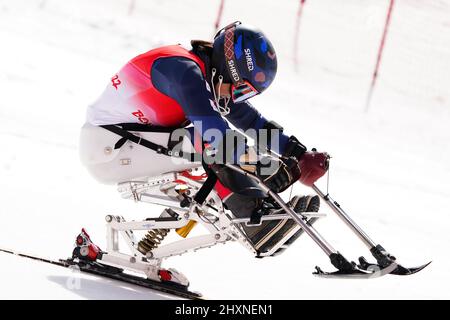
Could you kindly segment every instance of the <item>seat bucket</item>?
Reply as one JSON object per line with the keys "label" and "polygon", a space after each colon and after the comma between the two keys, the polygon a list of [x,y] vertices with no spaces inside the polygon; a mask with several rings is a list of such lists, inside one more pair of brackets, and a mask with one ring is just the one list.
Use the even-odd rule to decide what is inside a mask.
{"label": "seat bucket", "polygon": [[[166,156],[146,147],[134,143],[128,140],[118,149],[114,148],[116,144],[122,137],[101,127],[86,123],[81,130],[79,145],[80,158],[82,163],[93,177],[98,181],[105,184],[115,184],[127,181],[140,180],[170,172],[179,172],[188,169],[200,166],[200,162],[191,162],[183,158]],[[156,132],[130,131],[130,133],[167,148],[171,134],[167,132]],[[188,137],[183,137],[181,149],[185,152],[193,153],[194,149],[190,140]]]}

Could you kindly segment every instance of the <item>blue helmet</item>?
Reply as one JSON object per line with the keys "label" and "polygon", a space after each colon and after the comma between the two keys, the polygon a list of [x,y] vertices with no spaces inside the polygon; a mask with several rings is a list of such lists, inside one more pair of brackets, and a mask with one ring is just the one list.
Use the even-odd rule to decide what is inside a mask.
{"label": "blue helmet", "polygon": [[234,22],[219,31],[214,38],[212,59],[211,64],[218,74],[223,76],[223,82],[232,83],[232,98],[234,102],[240,102],[262,92],[269,87],[275,77],[277,70],[277,60],[275,51],[271,43],[261,31],[252,27],[243,25],[239,22]]}

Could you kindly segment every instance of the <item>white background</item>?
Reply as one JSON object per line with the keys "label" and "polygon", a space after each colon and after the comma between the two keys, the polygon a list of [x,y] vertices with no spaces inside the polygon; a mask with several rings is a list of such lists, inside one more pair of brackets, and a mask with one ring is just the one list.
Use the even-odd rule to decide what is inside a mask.
{"label": "white background", "polygon": [[[380,242],[404,264],[414,266],[433,260],[433,264],[421,273],[410,277],[387,277],[368,281],[319,279],[311,275],[315,265],[330,268],[325,255],[305,236],[281,256],[271,259],[257,260],[235,242],[167,260],[166,266],[177,268],[189,277],[192,289],[200,291],[208,298],[239,299],[347,299],[450,298],[446,284],[450,282],[449,269],[450,128],[450,1],[396,0],[379,76],[369,113],[363,112],[389,0],[306,1],[299,36],[299,68],[295,73],[293,63],[293,38],[298,1],[227,0],[222,24],[238,20],[258,26],[271,38],[278,54],[279,72],[272,87],[254,100],[254,105],[267,117],[281,123],[289,134],[294,134],[308,146],[327,151],[332,155],[330,192],[376,241]],[[129,59],[156,46],[196,39],[211,39],[219,1],[171,0],[136,1],[134,11],[129,12],[130,0],[91,0],[0,0],[0,246],[57,258],[70,256],[76,234],[84,226],[100,246],[104,245],[104,216],[108,213],[121,214],[132,220],[158,215],[161,209],[121,199],[113,186],[100,185],[89,176],[79,162],[77,149],[79,129],[84,121],[86,106],[98,96],[113,74]],[[78,290],[66,285],[72,275],[69,270],[29,261],[0,253],[0,298],[74,299],[85,298],[158,299],[166,296],[82,274]],[[368,252],[334,215],[325,209],[331,215],[317,224],[319,230],[345,255],[354,259]],[[306,193],[311,191],[299,185],[295,187],[294,193]]]}

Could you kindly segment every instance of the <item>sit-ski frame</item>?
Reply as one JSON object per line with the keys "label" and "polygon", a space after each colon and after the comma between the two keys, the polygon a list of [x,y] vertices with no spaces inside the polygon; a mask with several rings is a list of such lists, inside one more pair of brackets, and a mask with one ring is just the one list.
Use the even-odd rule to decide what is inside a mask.
{"label": "sit-ski frame", "polygon": [[[189,196],[193,197],[200,188],[205,179],[199,179],[199,175],[193,177],[192,172],[201,172],[198,167],[189,171],[165,174],[142,181],[132,181],[121,183],[118,189],[123,198],[160,205],[170,209],[178,214],[177,218],[170,219],[150,218],[140,221],[126,221],[122,216],[106,215],[107,229],[107,238],[106,253],[100,259],[103,263],[124,268],[141,273],[152,279],[158,279],[158,273],[163,259],[199,249],[211,247],[217,244],[232,240],[236,240],[258,257],[272,256],[280,248],[286,248],[285,244],[301,227],[294,228],[268,252],[262,253],[258,252],[238,225],[250,223],[250,218],[235,218],[228,214],[223,206],[222,201],[214,190],[210,192],[203,204],[196,203],[191,199],[188,207],[181,207],[180,202],[180,195],[174,190],[177,185],[182,185],[188,190]],[[135,236],[135,231],[145,231],[163,229],[177,229],[186,226],[191,219],[205,227],[208,233],[201,235],[190,236],[185,239],[165,244],[163,243],[145,255],[138,250],[138,243],[140,239]],[[312,219],[316,220],[325,216],[325,214],[314,212],[305,212],[297,215],[302,220]],[[288,214],[279,214],[261,217],[261,221],[286,219],[292,217]],[[119,234],[129,248],[130,254],[126,254],[120,250],[119,241]]]}

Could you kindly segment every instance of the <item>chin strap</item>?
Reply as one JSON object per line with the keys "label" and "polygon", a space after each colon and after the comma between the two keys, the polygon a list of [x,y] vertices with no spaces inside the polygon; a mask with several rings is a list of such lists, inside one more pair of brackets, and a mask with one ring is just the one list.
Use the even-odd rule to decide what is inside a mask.
{"label": "chin strap", "polygon": [[[218,110],[221,115],[224,116],[228,115],[230,113],[230,109],[228,106],[229,100],[230,102],[230,97],[222,97],[218,96],[215,90],[214,79],[216,73],[216,69],[212,67],[211,85],[212,83],[212,91],[214,98],[215,103]],[[218,94],[220,94],[221,84],[222,86],[223,80],[223,76],[219,74],[218,79],[219,83],[218,90]],[[224,106],[220,106],[220,100],[224,100]]]}

